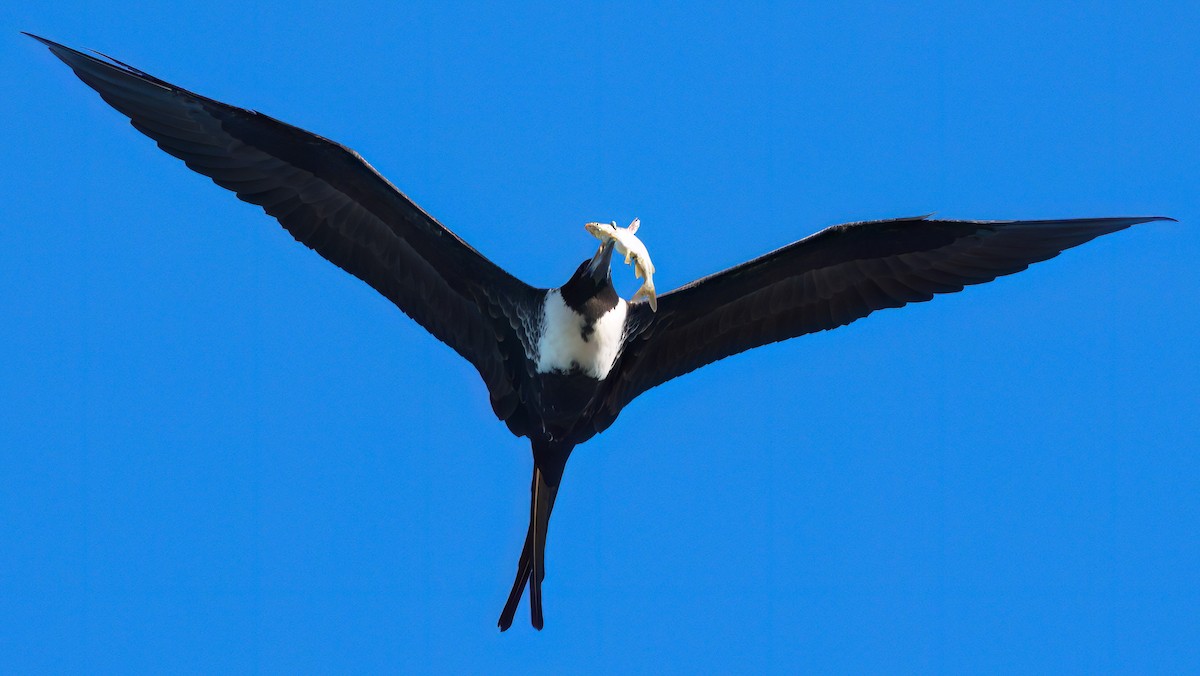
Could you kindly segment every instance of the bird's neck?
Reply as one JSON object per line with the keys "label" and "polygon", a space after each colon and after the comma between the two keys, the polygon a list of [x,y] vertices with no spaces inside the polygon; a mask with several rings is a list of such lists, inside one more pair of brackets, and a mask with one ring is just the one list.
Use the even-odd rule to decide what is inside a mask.
{"label": "bird's neck", "polygon": [[620,299],[612,283],[611,276],[607,276],[602,282],[598,283],[589,276],[576,274],[566,283],[559,290],[563,302],[573,310],[583,316],[594,320],[603,315],[616,306]]}

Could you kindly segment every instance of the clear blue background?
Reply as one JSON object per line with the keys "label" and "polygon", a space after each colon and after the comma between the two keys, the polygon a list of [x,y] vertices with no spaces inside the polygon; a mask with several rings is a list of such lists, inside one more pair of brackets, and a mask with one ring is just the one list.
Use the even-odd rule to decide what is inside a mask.
{"label": "clear blue background", "polygon": [[[1181,3],[829,3],[813,6],[709,4],[490,7],[486,4],[289,2],[29,3],[8,8],[0,41],[3,62],[0,277],[0,671],[526,672],[939,671],[1180,671],[1200,668],[1200,454],[1198,449],[1200,240],[1200,7]],[[166,157],[19,29],[102,51],[205,94],[268,113],[354,146],[419,203],[490,257],[532,284],[558,285],[595,246],[583,222],[640,217],[665,290],[839,222],[925,213],[970,219],[1165,214],[1181,219],[1116,234],[999,282],[730,359],[643,395],[609,431],[575,452],[557,508],[549,545],[546,631],[532,632],[524,604],[510,633],[495,630],[526,528],[530,453],[494,419],[473,369],[368,288],[305,249],[268,218]],[[616,272],[626,295],[637,286],[628,268]]]}

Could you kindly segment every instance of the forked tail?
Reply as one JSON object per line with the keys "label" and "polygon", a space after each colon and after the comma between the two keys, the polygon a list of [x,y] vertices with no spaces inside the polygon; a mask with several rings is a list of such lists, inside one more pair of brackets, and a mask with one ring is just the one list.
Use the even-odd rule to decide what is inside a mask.
{"label": "forked tail", "polygon": [[534,469],[531,491],[530,523],[525,542],[519,561],[515,581],[498,623],[500,630],[505,632],[511,625],[527,582],[529,587],[529,599],[532,625],[540,631],[543,625],[541,586],[545,574],[544,569],[545,546],[548,523],[571,446],[534,442]]}

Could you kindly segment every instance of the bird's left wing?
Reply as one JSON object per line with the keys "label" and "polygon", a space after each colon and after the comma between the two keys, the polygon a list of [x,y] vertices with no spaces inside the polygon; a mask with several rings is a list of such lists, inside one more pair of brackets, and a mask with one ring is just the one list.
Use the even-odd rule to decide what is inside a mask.
{"label": "bird's left wing", "polygon": [[1109,218],[1042,221],[951,221],[916,217],[833,226],[768,254],[684,286],[660,297],[656,315],[644,304],[633,304],[628,322],[630,335],[595,423],[602,430],[630,400],[646,390],[712,362],[757,346],[848,324],[877,310],[930,300],[935,294],[950,293],[1026,269],[1030,264],[1051,258],[1064,250],[1141,222],[1166,219],[1155,217]]}
{"label": "bird's left wing", "polygon": [[129,118],[134,127],[193,169],[275,217],[292,236],[338,266],[366,282],[475,366],[488,386],[493,408],[501,420],[508,420],[519,404],[510,370],[523,368],[522,325],[540,292],[509,275],[423,211],[349,148],[262,114],[216,101],[173,85],[109,57],[96,58],[32,34],[112,106]]}

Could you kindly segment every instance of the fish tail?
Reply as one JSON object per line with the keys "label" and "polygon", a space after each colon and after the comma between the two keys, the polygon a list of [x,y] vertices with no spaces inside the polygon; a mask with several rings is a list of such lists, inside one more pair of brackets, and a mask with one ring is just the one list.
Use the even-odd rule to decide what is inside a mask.
{"label": "fish tail", "polygon": [[634,295],[631,300],[635,300],[641,297],[646,297],[653,311],[657,311],[656,290],[651,276],[647,276],[642,285]]}

